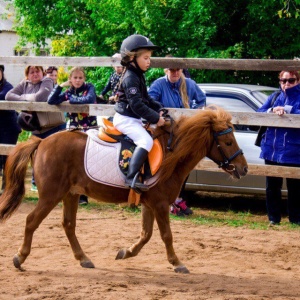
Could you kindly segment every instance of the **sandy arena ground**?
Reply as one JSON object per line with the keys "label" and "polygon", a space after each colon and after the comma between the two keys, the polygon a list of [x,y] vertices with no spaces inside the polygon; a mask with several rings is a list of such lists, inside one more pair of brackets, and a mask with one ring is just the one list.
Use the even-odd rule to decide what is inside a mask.
{"label": "sandy arena ground", "polygon": [[140,215],[134,215],[122,210],[90,210],[80,209],[78,214],[77,235],[85,252],[95,264],[96,269],[83,269],[74,258],[61,224],[62,209],[58,207],[51,212],[34,235],[32,252],[23,265],[25,271],[21,272],[13,266],[12,259],[22,241],[26,216],[33,209],[34,204],[24,203],[19,209],[6,223],[0,225],[1,242],[0,247],[0,300],[22,299],[26,300],[41,299],[144,299],[212,299],[219,300],[243,299],[247,300],[266,299],[300,299],[300,250],[299,231],[255,230],[242,228],[199,226],[180,220],[172,220],[172,228],[176,253],[189,269],[191,273],[187,275],[174,273],[166,258],[164,246],[161,240],[156,226],[151,240],[142,250],[138,256],[127,260],[114,260],[119,248],[131,246],[138,238],[140,230]]}

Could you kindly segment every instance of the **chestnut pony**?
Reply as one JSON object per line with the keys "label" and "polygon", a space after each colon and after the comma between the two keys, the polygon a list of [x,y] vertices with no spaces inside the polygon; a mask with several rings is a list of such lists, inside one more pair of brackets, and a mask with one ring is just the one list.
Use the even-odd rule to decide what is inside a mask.
{"label": "chestnut pony", "polygon": [[[85,133],[77,131],[65,131],[54,134],[43,140],[32,136],[28,141],[18,144],[9,155],[6,165],[6,187],[0,199],[0,221],[6,221],[20,205],[25,192],[24,181],[28,164],[31,159],[39,194],[39,199],[34,209],[27,217],[23,243],[13,258],[14,266],[22,271],[22,265],[30,253],[33,234],[44,219],[59,202],[63,201],[63,219],[62,224],[76,259],[80,261],[81,266],[87,268],[93,268],[94,264],[84,253],[77,239],[75,232],[79,195],[83,194],[100,201],[116,203],[127,202],[129,190],[101,184],[92,180],[86,175],[84,167],[84,154],[87,138]],[[160,140],[164,153],[164,157],[160,171],[160,178],[157,184],[141,195],[142,228],[139,240],[130,247],[119,250],[116,259],[124,259],[136,256],[152,236],[154,220],[158,223],[161,237],[165,245],[168,260],[173,266],[175,272],[189,273],[187,267],[178,259],[173,247],[173,241],[169,218],[169,205],[174,202],[185,179],[198,162],[205,157],[210,158],[234,178],[240,178],[246,175],[248,169],[246,161],[234,137],[230,114],[222,109],[216,108],[200,110],[192,116],[180,116],[172,125],[168,124],[161,128],[154,129],[154,135]]]}

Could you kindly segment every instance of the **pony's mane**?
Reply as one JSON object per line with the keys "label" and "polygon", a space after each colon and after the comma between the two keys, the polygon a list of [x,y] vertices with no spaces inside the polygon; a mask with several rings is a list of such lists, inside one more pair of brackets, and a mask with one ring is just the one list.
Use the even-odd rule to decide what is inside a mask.
{"label": "pony's mane", "polygon": [[182,116],[178,119],[173,127],[174,137],[172,145],[173,151],[169,151],[165,150],[165,156],[161,168],[161,175],[160,180],[165,180],[172,176],[176,166],[179,162],[184,160],[188,157],[199,158],[199,161],[206,156],[207,153],[210,148],[212,140],[212,131],[221,131],[225,129],[229,126],[234,127],[231,123],[231,115],[222,108],[214,106],[210,106],[203,110],[200,110],[194,115],[190,117]]}

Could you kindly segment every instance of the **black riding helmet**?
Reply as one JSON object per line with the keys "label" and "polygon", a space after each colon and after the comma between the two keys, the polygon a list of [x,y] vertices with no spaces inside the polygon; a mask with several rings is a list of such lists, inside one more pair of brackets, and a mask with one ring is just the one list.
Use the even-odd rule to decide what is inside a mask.
{"label": "black riding helmet", "polygon": [[29,113],[25,112],[20,112],[17,118],[17,122],[22,129],[27,131],[31,131],[40,130],[40,126],[36,112]]}
{"label": "black riding helmet", "polygon": [[142,35],[136,34],[129,36],[125,39],[123,41],[120,50],[122,61],[124,57],[125,58],[128,52],[136,51],[140,49],[145,49],[154,50],[159,48],[159,47],[155,45],[146,37]]}

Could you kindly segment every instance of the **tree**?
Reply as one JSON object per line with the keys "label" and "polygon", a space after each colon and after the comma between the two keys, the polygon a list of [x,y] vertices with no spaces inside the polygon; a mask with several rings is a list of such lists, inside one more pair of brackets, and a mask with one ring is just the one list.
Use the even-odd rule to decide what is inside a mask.
{"label": "tree", "polygon": [[[299,55],[300,45],[299,23],[296,16],[298,0],[241,0],[237,1],[221,0],[131,0],[35,0],[34,5],[28,0],[14,0],[17,19],[17,32],[22,38],[21,43],[30,42],[39,47],[45,44],[47,38],[53,41],[53,55],[78,56],[110,56],[119,50],[122,40],[130,34],[137,33],[147,36],[156,44],[162,47],[156,52],[154,56],[164,56],[169,53],[179,57],[230,58],[290,59]],[[200,82],[241,82],[273,85],[277,80],[277,72],[246,72],[195,70],[190,70],[194,79]],[[110,68],[102,69],[92,78],[103,86],[111,72]],[[152,70],[146,73],[150,81],[162,74],[160,70]],[[285,13],[292,10],[291,3],[296,4],[294,19]],[[283,13],[279,17],[278,12],[284,8]],[[290,3],[289,9],[285,6]]]}

